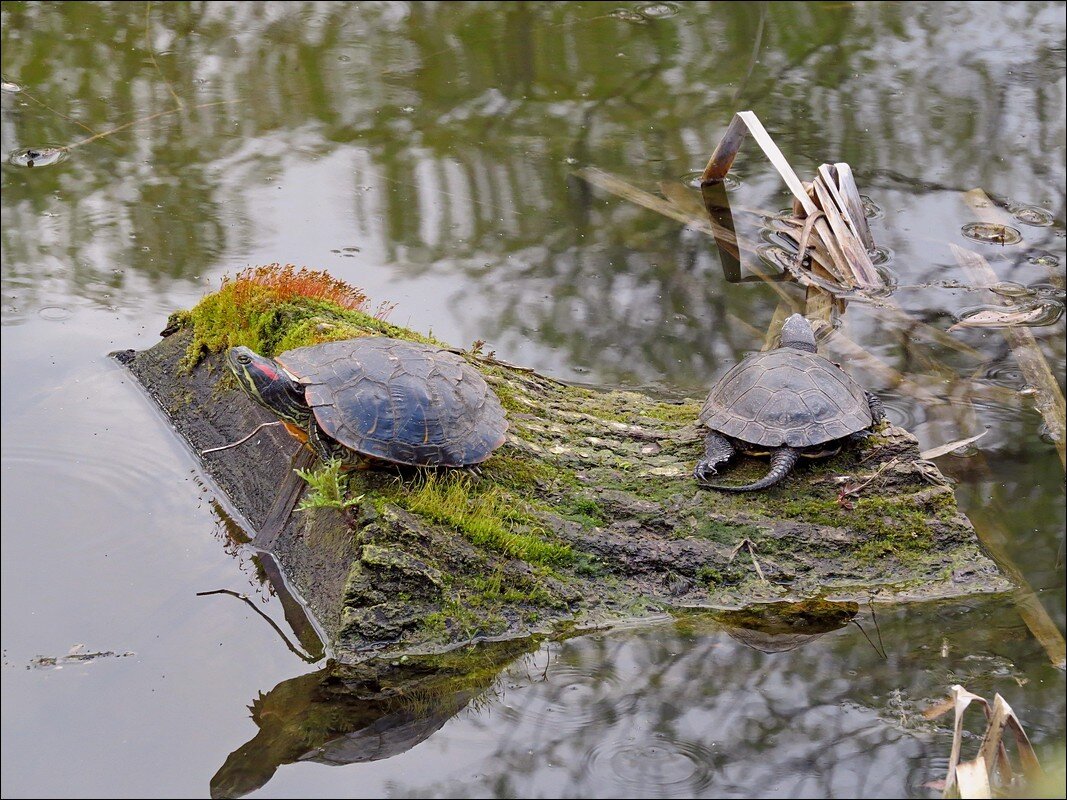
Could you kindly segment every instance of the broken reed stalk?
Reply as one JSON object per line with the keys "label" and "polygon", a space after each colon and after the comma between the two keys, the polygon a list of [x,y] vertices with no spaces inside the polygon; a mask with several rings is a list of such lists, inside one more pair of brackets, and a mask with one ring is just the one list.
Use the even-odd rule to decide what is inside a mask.
{"label": "broken reed stalk", "polygon": [[[939,703],[923,714],[928,719],[937,718],[950,709],[954,711],[953,738],[942,797],[981,798],[992,797],[995,789],[998,795],[1021,788],[1015,785],[1014,774],[1004,742],[1004,734],[1009,728],[1014,735],[1020,765],[1027,782],[1032,784],[1044,775],[1031,743],[1018,717],[999,693],[995,695],[993,703],[957,684],[952,687],[952,696],[947,702]],[[964,714],[973,702],[982,708],[987,721],[986,729],[976,757],[973,761],[961,762]]]}
{"label": "broken reed stalk", "polygon": [[799,219],[813,219],[818,212],[823,212],[813,223],[818,244],[812,257],[837,283],[848,288],[875,289],[884,287],[881,277],[874,268],[867,251],[874,245],[851,170],[847,164],[822,165],[812,184],[806,184],[801,181],[756,115],[750,111],[741,111],[735,115],[712,155],[701,177],[702,185],[711,185],[723,181],[746,136],[751,135],[783,179],[794,197],[794,214]]}

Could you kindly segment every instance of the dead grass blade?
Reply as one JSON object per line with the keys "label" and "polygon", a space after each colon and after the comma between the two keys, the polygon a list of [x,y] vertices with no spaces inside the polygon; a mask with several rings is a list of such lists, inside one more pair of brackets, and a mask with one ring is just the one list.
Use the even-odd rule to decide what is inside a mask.
{"label": "dead grass blade", "polygon": [[[982,697],[970,692],[960,685],[953,685],[951,698],[928,709],[923,715],[929,720],[946,713],[951,707],[955,712],[952,747],[942,797],[989,798],[1019,787],[1004,742],[1004,732],[1010,728],[1015,738],[1016,748],[1025,781],[1032,784],[1044,775],[1032,746],[1018,718],[1001,695],[996,694],[992,706]],[[980,704],[988,722],[976,759],[961,763],[963,715],[972,703]]]}
{"label": "dead grass blade", "polygon": [[928,460],[945,455],[974,442],[986,435],[989,431],[984,431],[977,435],[951,442],[921,452],[920,457],[923,459]]}
{"label": "dead grass blade", "polygon": [[950,332],[961,328],[980,327],[1000,327],[1024,325],[1042,318],[1047,314],[1047,310],[1041,307],[1026,308],[1014,308],[1001,310],[984,310],[966,317],[948,328]]}

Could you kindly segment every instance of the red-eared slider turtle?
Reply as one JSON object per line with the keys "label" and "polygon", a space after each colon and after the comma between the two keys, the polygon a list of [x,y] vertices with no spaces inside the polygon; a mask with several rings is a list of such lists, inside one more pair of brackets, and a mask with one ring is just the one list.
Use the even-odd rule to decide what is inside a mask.
{"label": "red-eared slider turtle", "polygon": [[508,425],[501,404],[478,372],[456,353],[423,344],[384,337],[365,337],[288,350],[271,360],[243,346],[229,349],[226,361],[247,395],[280,418],[293,433],[303,432],[315,453],[324,460],[339,458],[346,462],[377,460],[409,465],[458,467],[482,462],[503,443]]}
{"label": "red-eared slider turtle", "polygon": [[[750,355],[728,371],[711,390],[698,420],[710,429],[705,441],[705,457],[697,465],[693,475],[705,486],[726,491],[757,491],[778,483],[789,473],[799,456],[815,458],[832,455],[850,440],[864,438],[868,430],[885,418],[881,402],[857,384],[837,366],[817,353],[814,335],[809,323],[797,313],[784,322],[780,348]],[[716,466],[730,459],[737,450],[752,455],[771,454],[771,469],[765,477],[749,485],[735,486],[705,483],[710,475],[717,474]]]}

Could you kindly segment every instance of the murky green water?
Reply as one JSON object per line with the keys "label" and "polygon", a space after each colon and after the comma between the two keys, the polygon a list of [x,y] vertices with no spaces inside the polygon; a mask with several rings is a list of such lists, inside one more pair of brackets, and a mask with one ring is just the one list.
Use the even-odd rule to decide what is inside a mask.
{"label": "murky green water", "polygon": [[[754,109],[802,177],[825,161],[847,161],[878,210],[872,224],[903,309],[941,330],[992,299],[969,289],[948,244],[981,251],[1009,292],[1045,309],[1033,335],[1064,386],[1065,30],[1062,3],[774,3],[117,4],[4,5],[0,11],[2,176],[2,439],[3,795],[197,796],[255,791],[258,796],[935,796],[924,784],[943,777],[949,746],[946,721],[926,722],[917,713],[956,682],[1009,699],[1046,757],[1064,742],[1064,681],[1008,597],[896,610],[861,610],[857,622],[782,649],[703,620],[656,624],[504,652],[477,674],[398,706],[337,691],[350,677],[315,675],[250,607],[213,589],[242,591],[286,630],[282,605],[247,550],[232,541],[194,458],[107,352],[153,345],[171,309],[190,306],[226,273],[273,260],[322,267],[397,306],[390,319],[463,346],[481,338],[502,357],[571,380],[701,395],[716,372],[759,344],[779,297],[760,282],[728,283],[713,242],[701,233],[589,186],[574,171],[596,166],[651,192],[701,169],[735,109]],[[833,355],[888,402],[890,415],[930,447],[990,428],[974,456],[940,458],[971,517],[995,534],[1055,629],[1065,626],[1063,469],[1001,332],[981,329],[953,333],[977,355],[918,344],[873,308],[851,304],[843,331],[872,354],[935,395],[924,402],[842,352]],[[734,208],[774,211],[789,204],[784,185],[751,145],[735,163]],[[962,198],[973,187],[985,188],[1023,239],[1011,246],[974,243],[961,230],[981,218]],[[73,647],[113,655],[41,666],[35,656],[64,656]]]}

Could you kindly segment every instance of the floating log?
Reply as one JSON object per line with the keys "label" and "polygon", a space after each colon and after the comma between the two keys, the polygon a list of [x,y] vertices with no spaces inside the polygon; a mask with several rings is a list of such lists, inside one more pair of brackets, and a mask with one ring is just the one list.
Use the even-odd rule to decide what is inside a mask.
{"label": "floating log", "polygon": [[[260,545],[275,556],[326,632],[334,656],[353,663],[377,655],[440,651],[470,640],[512,638],[553,630],[562,624],[598,625],[690,607],[737,608],[760,602],[801,600],[815,596],[850,602],[919,600],[1006,590],[1010,585],[981,552],[967,519],[957,511],[951,487],[921,459],[914,438],[890,425],[860,448],[802,467],[781,485],[756,495],[730,496],[700,489],[690,474],[702,451],[703,434],[695,422],[701,401],[669,402],[635,391],[604,391],[565,384],[477,352],[464,352],[506,405],[511,426],[507,443],[476,471],[360,470],[343,476],[353,508],[292,511],[275,532],[268,522],[301,446],[274,426],[261,431],[247,444],[205,455],[204,466]],[[207,328],[241,319],[243,314],[194,311],[176,315],[168,336],[150,350],[125,356],[130,368],[197,453],[237,440],[270,417],[238,390],[221,361],[226,339],[251,335],[246,331]],[[417,335],[354,311],[290,296],[280,308],[241,293],[255,307],[255,330],[273,343],[300,336]],[[734,471],[738,481],[749,480],[767,470],[766,461],[745,458]],[[839,503],[840,486],[874,478],[859,495]],[[731,554],[744,539],[760,567]],[[222,292],[203,301],[218,311]]]}

